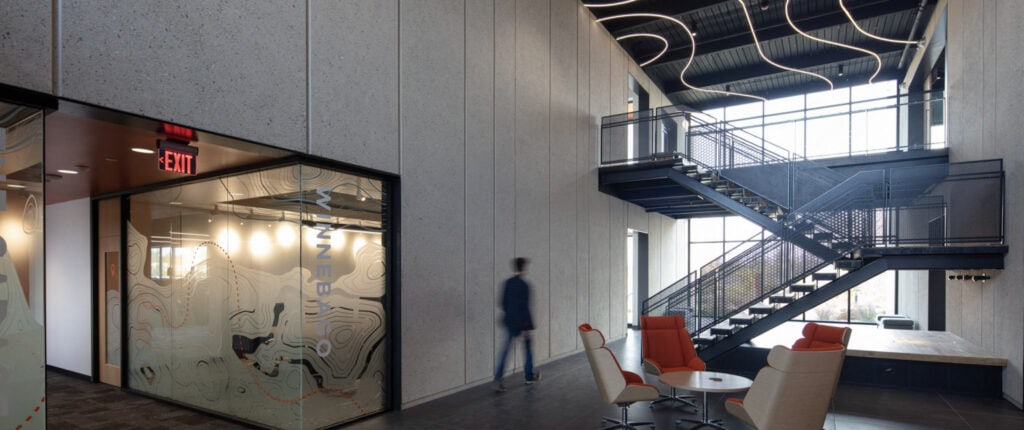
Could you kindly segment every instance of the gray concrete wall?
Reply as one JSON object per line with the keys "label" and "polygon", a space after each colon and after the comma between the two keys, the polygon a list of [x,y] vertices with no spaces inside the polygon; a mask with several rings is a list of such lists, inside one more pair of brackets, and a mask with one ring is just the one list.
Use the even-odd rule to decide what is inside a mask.
{"label": "gray concrete wall", "polygon": [[53,75],[52,70],[52,3],[35,0],[0,0],[0,39],[0,82],[49,94],[52,90]]}
{"label": "gray concrete wall", "polygon": [[[651,290],[656,291],[686,271],[674,262],[685,262],[685,228],[597,191],[599,119],[626,109],[627,73],[637,78],[650,93],[652,106],[663,105],[666,98],[577,0],[392,0],[252,2],[65,0],[58,2],[0,0],[0,27],[13,29],[13,37],[0,39],[0,82],[401,175],[402,189],[402,402],[406,407],[490,380],[502,335],[496,298],[513,256],[530,256],[536,324],[535,354],[539,364],[580,350],[575,326],[589,321],[613,339],[625,335],[626,229],[631,226],[651,233]],[[518,353],[511,367],[521,371],[522,357]]]}
{"label": "gray concrete wall", "polygon": [[1024,110],[1024,86],[1019,79],[1024,66],[1024,3],[1017,0],[950,0],[948,8],[947,53],[947,137],[952,162],[999,158],[1003,159],[1006,179],[1006,243],[1011,247],[1005,259],[1006,270],[994,272],[992,279],[985,283],[950,283],[947,288],[947,329],[1010,360],[1003,377],[1003,394],[1020,407],[1024,403],[1024,319],[1021,315],[1024,304],[1024,251],[1024,225],[1014,220],[1024,209],[1024,170],[1024,153],[1020,149],[1020,112]]}
{"label": "gray concrete wall", "polygon": [[898,279],[899,299],[897,313],[908,317],[915,320],[917,330],[928,330],[929,321],[928,306],[929,293],[928,288],[928,271],[917,271],[903,270],[898,272],[897,281]]}

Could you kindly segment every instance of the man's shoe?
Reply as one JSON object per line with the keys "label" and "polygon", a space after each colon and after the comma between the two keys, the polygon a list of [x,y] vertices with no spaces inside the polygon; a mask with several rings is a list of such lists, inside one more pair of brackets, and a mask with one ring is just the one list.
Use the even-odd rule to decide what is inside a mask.
{"label": "man's shoe", "polygon": [[504,386],[503,382],[499,381],[496,381],[491,384],[495,392],[505,392],[506,390],[505,386]]}
{"label": "man's shoe", "polygon": [[526,384],[529,385],[541,379],[541,374],[539,371],[535,371],[533,377],[531,378],[526,379]]}

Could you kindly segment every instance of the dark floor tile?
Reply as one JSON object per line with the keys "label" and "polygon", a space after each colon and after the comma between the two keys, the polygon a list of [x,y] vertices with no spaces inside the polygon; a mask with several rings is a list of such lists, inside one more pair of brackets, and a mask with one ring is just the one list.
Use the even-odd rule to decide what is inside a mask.
{"label": "dark floor tile", "polygon": [[[433,429],[442,430],[472,429],[487,430],[521,429],[590,430],[602,428],[601,416],[620,417],[619,409],[602,401],[587,360],[581,352],[540,366],[544,378],[538,384],[523,386],[521,373],[508,377],[508,392],[496,393],[485,380],[478,386],[404,410],[378,415],[344,426],[345,430]],[[1024,429],[1024,413],[1002,399],[976,398],[843,385],[838,390],[834,409],[824,424],[825,430],[877,430],[962,429],[982,430]],[[120,391],[113,387],[58,375],[48,374],[48,427],[58,429],[174,429],[217,430],[250,428],[220,418]],[[658,429],[690,429],[690,425],[676,425],[676,419],[697,417],[692,408],[657,406],[651,409],[645,401],[630,407],[630,419],[636,421],[654,421]],[[627,340],[612,342],[609,347],[624,358],[620,361],[625,368],[641,374],[649,382],[657,384],[657,377],[641,373],[638,359],[635,355],[621,354],[624,349],[640,350],[638,335],[631,335]],[[750,428],[727,413],[724,408],[724,398],[733,395],[710,395],[709,399],[709,416],[722,419],[729,430],[742,430]],[[661,387],[668,394],[668,387]]]}
{"label": "dark floor tile", "polygon": [[952,409],[962,413],[1002,415],[1024,419],[1024,411],[1004,399],[996,399],[984,397],[963,396],[947,394],[940,395],[945,399]]}
{"label": "dark floor tile", "polygon": [[961,416],[969,425],[971,429],[978,430],[1019,430],[1024,429],[1024,417],[1001,414],[973,413],[965,412],[961,412]]}

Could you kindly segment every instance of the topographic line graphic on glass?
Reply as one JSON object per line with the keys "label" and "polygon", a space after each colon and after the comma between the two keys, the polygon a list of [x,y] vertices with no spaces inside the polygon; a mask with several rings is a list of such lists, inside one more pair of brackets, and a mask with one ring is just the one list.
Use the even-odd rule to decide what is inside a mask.
{"label": "topographic line graphic on glass", "polygon": [[[281,257],[285,260],[294,256],[291,268],[272,272],[261,266],[248,268],[244,246],[236,250],[213,241],[196,242],[189,267],[174,269],[183,276],[174,283],[157,282],[144,274],[149,240],[135,228],[134,221],[128,225],[128,285],[130,386],[135,389],[270,426],[292,428],[298,423],[315,429],[384,409],[384,334],[384,251],[378,242],[363,240],[363,245],[348,261],[335,257],[329,295],[317,290],[321,274],[299,266],[298,251]],[[317,250],[312,243],[301,246],[312,248],[314,258]],[[338,229],[332,233],[362,235],[366,233],[345,233]],[[345,238],[351,244],[360,238]],[[330,345],[317,347],[325,339]]]}
{"label": "topographic line graphic on glass", "polygon": [[34,318],[4,238],[0,237],[0,424],[3,428],[42,429],[46,423],[43,414],[45,399],[44,385],[43,328]]}

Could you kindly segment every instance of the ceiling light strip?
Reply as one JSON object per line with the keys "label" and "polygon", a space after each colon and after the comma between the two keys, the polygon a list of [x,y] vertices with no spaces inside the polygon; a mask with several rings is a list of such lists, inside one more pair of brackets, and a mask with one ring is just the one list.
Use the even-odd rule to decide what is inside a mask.
{"label": "ceiling light strip", "polygon": [[762,50],[751,18],[748,9],[744,0],[736,0],[741,6],[747,21],[749,28],[754,40],[754,45],[761,58],[768,63],[778,68],[803,74],[823,80],[829,84],[830,90],[834,89],[834,86],[831,80],[826,77],[819,74],[784,66],[773,61],[766,56]]}
{"label": "ceiling light strip", "polygon": [[791,28],[792,28],[801,35],[812,40],[827,44],[854,50],[870,55],[875,58],[877,65],[875,72],[868,80],[869,84],[873,83],[873,80],[877,77],[881,70],[882,66],[882,61],[879,55],[872,51],[854,46],[819,38],[803,31],[795,25],[791,18],[789,10],[789,5],[791,0],[786,0],[784,9],[785,13],[785,17]]}
{"label": "ceiling light strip", "polygon": [[680,82],[687,87],[697,91],[744,97],[764,101],[768,99],[759,96],[748,94],[729,91],[724,91],[700,88],[690,84],[685,80],[684,75],[692,63],[695,55],[695,47],[696,43],[691,30],[685,23],[675,18],[666,15],[647,13],[631,13],[604,17],[596,20],[596,22],[600,22],[617,19],[640,17],[657,18],[671,21],[683,28],[683,29],[690,39],[691,43],[691,51],[686,63],[679,75]]}
{"label": "ceiling light strip", "polygon": [[916,44],[920,42],[916,40],[906,40],[892,39],[879,36],[870,33],[861,28],[845,5],[844,0],[840,0],[839,3],[840,7],[846,15],[856,30],[868,37],[881,41],[900,44]]}
{"label": "ceiling light strip", "polygon": [[583,6],[590,8],[601,8],[618,6],[632,3],[638,0],[624,0],[622,1],[604,4],[593,4],[583,3]]}
{"label": "ceiling light strip", "polygon": [[638,37],[643,37],[654,38],[659,40],[663,43],[663,47],[661,51],[655,56],[649,60],[639,65],[639,67],[644,67],[649,64],[655,61],[667,52],[669,44],[666,38],[659,35],[648,33],[637,33],[635,34],[631,34],[618,37],[616,40],[619,41],[626,39]]}

